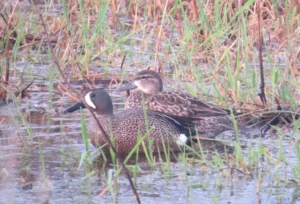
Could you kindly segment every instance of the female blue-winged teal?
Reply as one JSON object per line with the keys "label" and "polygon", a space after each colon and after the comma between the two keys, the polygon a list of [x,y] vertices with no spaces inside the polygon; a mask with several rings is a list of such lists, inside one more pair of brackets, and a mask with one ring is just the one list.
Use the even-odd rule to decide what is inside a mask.
{"label": "female blue-winged teal", "polygon": [[190,94],[177,91],[163,91],[163,83],[161,77],[157,72],[149,70],[143,70],[145,71],[138,72],[131,83],[121,86],[118,91],[130,90],[130,94],[125,103],[125,109],[134,109],[143,107],[143,103],[149,109],[173,115],[187,117],[195,119],[198,119],[197,129],[199,133],[211,137],[216,135],[222,132],[233,128],[231,119],[229,116],[230,111],[218,107],[201,101]]}
{"label": "female blue-winged teal", "polygon": [[[93,89],[84,95],[83,99],[90,109],[95,112],[100,123],[107,134],[112,137],[117,151],[120,153],[129,153],[136,145],[139,137],[144,139],[147,148],[150,142],[148,141],[153,140],[153,147],[152,151],[156,152],[159,151],[163,151],[163,145],[169,146],[171,150],[177,151],[181,148],[179,147],[189,143],[188,137],[191,133],[191,123],[179,117],[172,117],[165,114],[150,110],[146,111],[139,109],[126,110],[115,114],[113,112],[113,107],[111,97],[102,89]],[[87,128],[88,134],[91,141],[94,146],[97,147],[107,144],[107,140],[97,125],[97,122],[93,119],[88,123]],[[85,104],[81,101],[76,104],[68,108],[64,111],[65,113],[72,112],[81,108],[85,108]],[[102,150],[106,152],[109,148],[106,145]],[[141,152],[144,149],[140,147]]]}

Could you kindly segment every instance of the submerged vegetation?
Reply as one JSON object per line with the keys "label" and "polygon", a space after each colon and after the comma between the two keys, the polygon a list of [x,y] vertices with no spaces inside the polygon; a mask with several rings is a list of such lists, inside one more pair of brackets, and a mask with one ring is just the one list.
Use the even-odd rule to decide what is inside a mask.
{"label": "submerged vegetation", "polygon": [[[300,96],[299,69],[300,61],[300,3],[295,0],[250,0],[246,1],[192,0],[185,1],[175,0],[94,1],[74,0],[21,1],[17,0],[0,1],[0,66],[1,70],[0,99],[15,102],[0,108],[0,189],[3,195],[18,188],[18,193],[4,196],[0,201],[25,202],[26,198],[33,202],[39,201],[66,202],[96,202],[103,201],[124,202],[139,201],[150,202],[169,201],[173,203],[196,202],[200,199],[208,203],[229,202],[254,203],[296,203],[299,199],[298,187],[300,180],[299,110]],[[120,108],[121,99],[114,89],[144,68],[160,72],[168,89],[184,90],[206,102],[211,102],[241,115],[239,119],[253,131],[240,134],[238,127],[213,139],[204,139],[200,137],[189,151],[174,154],[166,145],[162,154],[155,154],[148,149],[143,141],[127,155],[120,155],[113,150],[108,154],[99,154],[102,148],[92,149],[86,128],[86,114],[82,112],[76,115],[63,115],[61,110],[72,100],[77,100],[86,88],[103,87],[110,91],[116,108]],[[138,154],[137,148],[144,148],[145,155]],[[136,192],[133,197],[126,176],[131,182],[131,188]],[[182,195],[178,195],[178,189],[183,189]],[[264,92],[266,101],[261,97]]]}

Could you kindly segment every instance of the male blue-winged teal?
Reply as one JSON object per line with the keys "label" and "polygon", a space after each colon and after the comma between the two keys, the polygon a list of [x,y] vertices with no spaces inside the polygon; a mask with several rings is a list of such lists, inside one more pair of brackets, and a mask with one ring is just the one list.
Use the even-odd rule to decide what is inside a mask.
{"label": "male blue-winged teal", "polygon": [[138,72],[131,83],[121,86],[118,91],[130,90],[130,94],[125,103],[125,109],[131,109],[142,108],[143,105],[149,109],[173,115],[198,119],[197,127],[199,134],[203,134],[210,137],[214,136],[224,131],[233,129],[232,122],[229,115],[230,111],[218,107],[201,101],[195,97],[187,93],[176,91],[163,91],[163,83],[161,77],[157,72],[149,70],[143,70],[145,71]]}
{"label": "male blue-winged teal", "polygon": [[[139,109],[126,110],[118,113],[113,113],[113,106],[111,98],[103,89],[93,89],[84,95],[83,99],[90,109],[95,112],[100,123],[107,134],[112,137],[117,151],[120,153],[129,153],[134,148],[138,141],[139,138],[147,137],[144,139],[147,148],[151,139],[153,142],[153,147],[152,151],[156,152],[159,151],[163,151],[163,145],[164,145],[174,151],[178,151],[181,148],[179,147],[189,143],[188,137],[191,132],[191,123],[184,120],[179,117],[172,117],[162,113],[150,110],[146,111]],[[97,125],[97,122],[93,119],[88,123],[87,128],[88,134],[91,141],[94,146],[97,147],[107,144],[107,140]],[[72,112],[81,108],[85,108],[84,102],[81,101],[76,104],[68,108],[64,111],[65,113]],[[105,152],[109,149],[107,145],[103,150]],[[140,147],[141,152],[144,149]]]}

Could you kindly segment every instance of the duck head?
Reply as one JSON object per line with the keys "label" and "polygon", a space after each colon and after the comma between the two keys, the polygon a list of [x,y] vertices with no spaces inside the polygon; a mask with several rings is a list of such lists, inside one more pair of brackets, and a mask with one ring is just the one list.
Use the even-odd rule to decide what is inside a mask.
{"label": "duck head", "polygon": [[75,104],[69,107],[64,110],[64,113],[68,113],[73,112],[77,110],[86,108],[86,104],[92,111],[94,111],[98,114],[102,115],[111,114],[113,113],[113,107],[111,98],[107,92],[102,89],[98,88],[99,89],[94,89],[90,90],[84,95],[82,100],[81,100]]}
{"label": "duck head", "polygon": [[157,72],[150,70],[143,70],[145,71],[138,72],[136,76],[134,78],[131,83],[121,86],[117,91],[137,90],[139,90],[146,94],[153,94],[159,92],[161,92],[163,89],[163,85],[162,80],[160,76]]}

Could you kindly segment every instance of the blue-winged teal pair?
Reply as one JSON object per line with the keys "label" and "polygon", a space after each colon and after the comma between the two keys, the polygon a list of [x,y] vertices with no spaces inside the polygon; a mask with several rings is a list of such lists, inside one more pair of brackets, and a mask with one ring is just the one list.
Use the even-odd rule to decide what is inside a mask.
{"label": "blue-winged teal pair", "polygon": [[[147,147],[149,146],[149,141],[153,141],[152,151],[163,151],[164,147],[169,147],[176,152],[182,146],[189,143],[189,137],[196,132],[203,133],[211,133],[216,134],[221,132],[230,128],[231,121],[228,116],[228,111],[206,103],[202,102],[196,98],[186,93],[170,91],[162,92],[162,81],[159,75],[155,71],[145,70],[137,74],[132,83],[121,87],[118,91],[131,90],[131,95],[126,99],[125,107],[127,110],[114,114],[113,109],[112,101],[108,93],[101,89],[94,89],[85,94],[83,99],[90,108],[97,113],[98,120],[108,135],[112,136],[118,153],[129,153],[135,146],[140,138],[143,138]],[[93,145],[97,147],[101,146],[107,143],[106,139],[98,127],[96,121],[92,120],[88,125],[88,133]],[[65,112],[71,112],[85,107],[84,102],[80,102],[66,109]],[[102,150],[107,151],[109,146],[105,146]],[[143,103],[148,110],[143,110]],[[194,125],[198,125],[195,131]]]}

